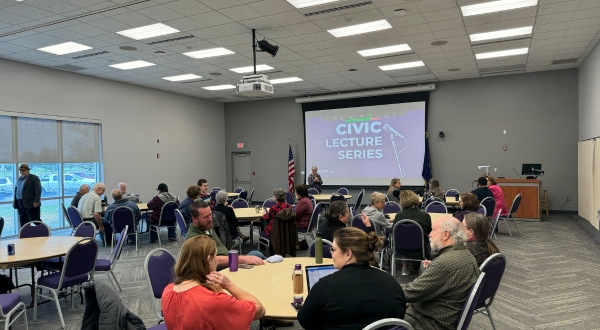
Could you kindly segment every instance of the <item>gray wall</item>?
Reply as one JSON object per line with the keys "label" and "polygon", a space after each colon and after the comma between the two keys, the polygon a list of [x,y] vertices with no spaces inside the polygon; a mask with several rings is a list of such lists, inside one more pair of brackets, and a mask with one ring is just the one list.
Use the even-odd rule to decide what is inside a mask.
{"label": "gray wall", "polygon": [[[522,163],[542,163],[547,175],[542,177],[543,189],[549,189],[549,209],[559,209],[566,196],[572,197],[572,201],[565,204],[562,210],[576,210],[577,204],[578,76],[576,69],[533,73],[443,82],[437,83],[437,90],[431,93],[428,117],[428,125],[433,173],[441,182],[443,189],[455,188],[464,191],[472,189],[471,183],[482,171],[477,169],[477,165],[490,165],[498,170],[491,175],[512,178],[518,177],[511,168],[520,169]],[[299,173],[304,167],[304,147],[302,113],[301,106],[295,103],[293,98],[225,104],[227,171],[227,188],[232,186],[230,153],[236,151],[235,142],[245,142],[245,150],[252,152],[252,165],[257,174],[253,183],[256,190],[254,200],[263,200],[271,196],[272,187],[286,187],[286,161],[287,139],[292,138],[297,168],[297,183],[306,179]],[[438,131],[444,131],[447,136],[442,139],[438,138]],[[508,151],[502,151],[505,144]],[[358,191],[351,191],[355,196]]]}
{"label": "gray wall", "polygon": [[[162,182],[167,183],[171,192],[178,196],[184,196],[188,186],[196,183],[201,176],[209,178],[214,185],[225,184],[225,158],[223,154],[224,142],[224,104],[127,84],[12,61],[0,60],[0,110],[6,111],[68,117],[98,119],[102,121],[104,177],[108,189],[116,188],[117,182],[126,181],[129,189],[142,195],[142,200],[146,201],[156,194],[156,186]],[[157,153],[161,156],[158,160]]]}
{"label": "gray wall", "polygon": [[600,137],[600,47],[597,46],[588,56],[579,69],[579,140],[587,140],[593,138]]}

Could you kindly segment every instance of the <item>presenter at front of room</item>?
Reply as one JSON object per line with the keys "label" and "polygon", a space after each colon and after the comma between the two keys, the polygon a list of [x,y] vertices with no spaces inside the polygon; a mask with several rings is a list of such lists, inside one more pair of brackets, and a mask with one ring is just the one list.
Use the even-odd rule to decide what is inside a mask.
{"label": "presenter at front of room", "polygon": [[309,175],[308,180],[309,188],[313,188],[317,190],[320,194],[321,192],[321,186],[323,182],[321,178],[320,174],[317,173],[318,168],[316,166],[312,166],[311,169],[312,173]]}

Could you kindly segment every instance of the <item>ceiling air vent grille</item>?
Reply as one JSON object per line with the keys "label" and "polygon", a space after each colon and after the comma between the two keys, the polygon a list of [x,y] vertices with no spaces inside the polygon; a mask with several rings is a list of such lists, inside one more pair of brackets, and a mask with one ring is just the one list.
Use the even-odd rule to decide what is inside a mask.
{"label": "ceiling air vent grille", "polygon": [[556,60],[551,62],[551,65],[556,65],[565,64],[576,63],[578,59],[579,58],[568,58],[570,59],[566,59]]}
{"label": "ceiling air vent grille", "polygon": [[480,74],[484,75],[489,74],[508,73],[513,72],[524,71],[525,69],[525,64],[518,64],[516,65],[512,65],[502,66],[483,68],[480,69]]}
{"label": "ceiling air vent grille", "polygon": [[372,4],[372,1],[364,1],[366,2],[362,2],[354,4],[328,9],[323,10],[314,12],[307,13],[303,14],[308,17],[308,16],[312,16],[322,14],[328,13],[341,10],[352,8],[369,5]]}
{"label": "ceiling air vent grille", "polygon": [[74,59],[78,59],[90,57],[106,54],[110,53],[107,51],[103,51],[101,52],[93,53],[79,56],[73,57],[71,58]]}
{"label": "ceiling air vent grille", "polygon": [[147,43],[150,45],[153,45],[170,42],[175,41],[183,40],[191,38],[195,38],[194,37],[193,35],[186,35],[188,36],[176,37],[178,38],[173,38],[162,40],[151,42]]}

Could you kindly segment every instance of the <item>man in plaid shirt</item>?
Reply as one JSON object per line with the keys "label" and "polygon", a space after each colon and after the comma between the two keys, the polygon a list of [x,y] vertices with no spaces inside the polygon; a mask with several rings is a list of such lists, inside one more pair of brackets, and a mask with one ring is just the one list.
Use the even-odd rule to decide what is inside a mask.
{"label": "man in plaid shirt", "polygon": [[434,222],[429,236],[432,253],[437,256],[430,261],[423,261],[422,263],[425,269],[421,275],[412,282],[404,286],[405,299],[409,305],[406,311],[405,320],[411,324],[415,330],[431,330],[456,329],[460,313],[471,286],[476,282],[480,272],[476,260],[466,248],[466,235],[460,222],[449,216]]}

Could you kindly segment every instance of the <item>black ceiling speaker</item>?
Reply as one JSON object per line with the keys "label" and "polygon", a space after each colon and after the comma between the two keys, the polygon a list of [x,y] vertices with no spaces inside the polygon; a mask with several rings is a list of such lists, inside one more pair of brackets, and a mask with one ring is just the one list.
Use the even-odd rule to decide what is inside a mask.
{"label": "black ceiling speaker", "polygon": [[443,131],[440,131],[439,133],[439,137],[442,138],[444,138],[445,135]]}
{"label": "black ceiling speaker", "polygon": [[268,41],[265,40],[261,40],[257,42],[257,44],[260,50],[266,52],[274,57],[276,56],[279,47],[275,45],[270,44]]}

